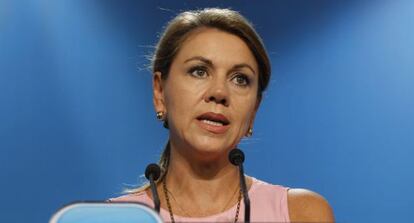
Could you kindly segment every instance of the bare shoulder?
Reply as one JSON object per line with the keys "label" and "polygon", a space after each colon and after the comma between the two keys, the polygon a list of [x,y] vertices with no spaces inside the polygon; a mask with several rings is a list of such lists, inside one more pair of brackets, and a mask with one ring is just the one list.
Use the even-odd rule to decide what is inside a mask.
{"label": "bare shoulder", "polygon": [[288,190],[288,204],[289,214],[291,222],[335,222],[333,212],[331,207],[325,198],[317,193],[306,189],[295,188]]}

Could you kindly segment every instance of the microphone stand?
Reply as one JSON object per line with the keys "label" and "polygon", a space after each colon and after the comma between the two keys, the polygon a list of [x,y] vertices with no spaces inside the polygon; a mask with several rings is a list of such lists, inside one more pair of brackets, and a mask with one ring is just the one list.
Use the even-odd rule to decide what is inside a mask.
{"label": "microphone stand", "polygon": [[234,148],[236,149],[231,150],[229,154],[229,161],[234,165],[239,167],[240,184],[243,195],[244,204],[245,206],[244,219],[246,223],[250,223],[250,200],[248,194],[245,177],[244,176],[243,161],[244,163],[244,154],[240,149]]}
{"label": "microphone stand", "polygon": [[156,186],[155,181],[158,180],[161,171],[159,166],[157,164],[151,163],[146,168],[145,173],[145,177],[149,180],[154,204],[154,208],[158,214],[160,211],[160,201]]}

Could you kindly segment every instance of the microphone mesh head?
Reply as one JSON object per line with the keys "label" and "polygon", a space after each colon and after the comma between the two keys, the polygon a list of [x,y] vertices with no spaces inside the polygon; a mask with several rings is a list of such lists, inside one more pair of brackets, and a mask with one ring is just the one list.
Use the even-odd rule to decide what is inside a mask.
{"label": "microphone mesh head", "polygon": [[145,176],[149,181],[149,176],[152,175],[153,175],[153,180],[155,181],[159,178],[161,171],[160,167],[158,167],[160,166],[154,163],[149,164],[146,168],[145,172]]}
{"label": "microphone mesh head", "polygon": [[245,158],[244,154],[240,149],[234,148],[236,149],[231,150],[229,154],[229,160],[232,164],[237,166],[243,163]]}

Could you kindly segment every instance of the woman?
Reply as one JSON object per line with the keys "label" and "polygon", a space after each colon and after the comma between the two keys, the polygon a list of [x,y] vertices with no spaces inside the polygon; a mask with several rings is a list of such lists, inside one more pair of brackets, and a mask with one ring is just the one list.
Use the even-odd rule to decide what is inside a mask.
{"label": "woman", "polygon": [[[159,41],[152,61],[153,77],[153,100],[157,118],[163,121],[165,127],[169,129],[169,140],[161,158],[160,165],[163,170],[160,178],[157,183],[162,208],[160,214],[165,221],[205,221],[212,222],[225,221],[230,222],[241,221],[244,208],[240,191],[238,169],[229,162],[227,157],[230,150],[236,147],[242,138],[251,136],[255,115],[270,78],[270,62],[260,38],[256,33],[249,22],[238,13],[227,9],[205,9],[200,11],[190,11],[181,13],[169,23]],[[334,222],[331,208],[324,198],[313,192],[303,189],[291,189],[266,183],[245,175],[251,202],[251,222]],[[147,185],[124,196],[110,200],[116,202],[142,202],[152,206],[151,194]]]}

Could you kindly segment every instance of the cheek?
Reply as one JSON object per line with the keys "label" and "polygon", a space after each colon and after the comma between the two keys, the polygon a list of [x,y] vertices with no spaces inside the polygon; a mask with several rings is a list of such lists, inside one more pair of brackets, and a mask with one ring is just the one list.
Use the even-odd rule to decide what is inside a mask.
{"label": "cheek", "polygon": [[194,112],[194,109],[199,101],[199,91],[193,89],[192,85],[185,85],[177,81],[176,84],[169,85],[166,89],[166,108],[170,119],[178,120],[182,121],[186,118],[192,117],[192,113]]}
{"label": "cheek", "polygon": [[248,128],[254,116],[256,103],[257,100],[254,98],[247,98],[249,99],[244,98],[240,98],[235,104],[234,102],[233,113],[234,111],[236,118],[237,116],[236,120],[239,120],[239,124],[243,127],[244,127]]}

